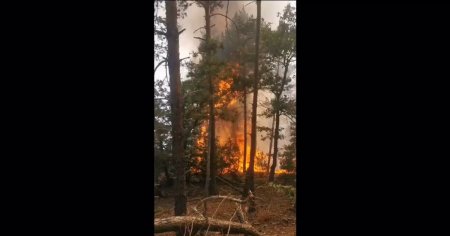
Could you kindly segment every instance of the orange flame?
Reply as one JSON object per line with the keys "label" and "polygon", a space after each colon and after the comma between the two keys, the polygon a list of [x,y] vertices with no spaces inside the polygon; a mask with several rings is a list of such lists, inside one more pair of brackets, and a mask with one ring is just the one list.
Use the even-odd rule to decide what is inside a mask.
{"label": "orange flame", "polygon": [[[216,138],[221,146],[223,145],[231,138],[238,147],[240,155],[237,168],[233,167],[229,169],[225,169],[224,174],[236,170],[241,173],[243,172],[244,152],[244,126],[243,103],[239,101],[238,93],[232,91],[233,83],[233,79],[240,75],[239,74],[241,68],[239,64],[233,64],[229,63],[218,75],[219,81],[217,85],[216,94],[218,97],[214,105],[216,110],[222,110],[224,109],[235,110],[239,117],[234,121],[229,121],[216,118]],[[267,156],[264,152],[257,150],[255,159],[254,172],[267,172]],[[196,143],[198,147],[205,147],[207,138],[207,122],[201,125],[199,138]],[[248,168],[250,163],[250,140],[249,131],[247,131],[248,138],[247,139],[247,143],[246,168]],[[287,172],[283,170],[276,170],[276,174]],[[258,159],[261,163],[256,163]],[[247,127],[250,127],[249,122]]]}

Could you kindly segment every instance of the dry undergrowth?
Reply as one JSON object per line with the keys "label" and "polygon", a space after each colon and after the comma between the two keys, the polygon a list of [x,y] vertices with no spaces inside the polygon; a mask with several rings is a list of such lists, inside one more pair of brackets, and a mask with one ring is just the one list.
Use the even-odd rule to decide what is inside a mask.
{"label": "dry undergrowth", "polygon": [[[275,235],[292,236],[296,235],[296,214],[292,210],[293,200],[284,194],[284,193],[270,187],[264,186],[255,190],[255,195],[263,199],[263,200],[257,202],[257,211],[254,218],[247,219],[257,230],[267,235]],[[208,209],[207,214],[211,216],[215,213],[215,219],[229,220],[233,217],[232,221],[238,222],[236,216],[233,216],[236,206],[233,202],[225,201],[218,199],[208,203]],[[173,198],[164,198],[160,199],[155,199],[155,217],[161,218],[173,216]],[[236,196],[236,192],[226,186],[220,186],[220,195],[232,195]],[[191,215],[195,214],[191,209],[199,202],[198,200],[188,201],[188,214]],[[202,191],[199,191],[198,194],[189,197],[189,199],[201,198]],[[163,233],[155,235],[163,236],[176,235],[173,233]],[[208,232],[208,235],[216,235],[212,232]],[[199,211],[203,211],[203,207],[199,207]]]}

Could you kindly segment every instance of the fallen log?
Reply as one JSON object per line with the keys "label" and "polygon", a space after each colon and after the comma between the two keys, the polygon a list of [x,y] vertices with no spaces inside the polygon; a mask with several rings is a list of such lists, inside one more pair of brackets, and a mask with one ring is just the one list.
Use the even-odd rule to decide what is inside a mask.
{"label": "fallen log", "polygon": [[154,233],[159,233],[175,231],[179,231],[180,228],[187,227],[190,232],[195,231],[209,227],[209,231],[222,232],[222,231],[227,233],[228,229],[230,234],[245,234],[255,236],[262,236],[263,234],[259,232],[249,224],[245,224],[234,222],[228,221],[209,218],[204,218],[189,216],[176,216],[172,217],[155,219],[154,224]]}

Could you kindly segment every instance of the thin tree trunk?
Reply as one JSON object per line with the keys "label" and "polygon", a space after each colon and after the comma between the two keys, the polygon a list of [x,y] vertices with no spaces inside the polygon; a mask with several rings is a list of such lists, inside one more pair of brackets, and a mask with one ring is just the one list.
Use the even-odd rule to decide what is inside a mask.
{"label": "thin tree trunk", "polygon": [[[210,168],[211,148],[210,142],[211,144],[211,135],[208,136],[207,145],[207,152],[206,169],[205,187],[205,192],[206,196],[209,196],[210,175]],[[211,132],[211,126],[209,122],[208,124],[208,134],[212,133]]]}
{"label": "thin tree trunk", "polygon": [[275,130],[274,141],[274,147],[273,162],[271,168],[271,170],[269,176],[269,182],[273,182],[274,181],[275,171],[277,165],[278,145],[279,134],[280,118],[280,110],[279,105],[281,98],[282,93],[284,89],[284,87],[286,83],[287,75],[289,63],[289,59],[285,59],[283,62],[283,65],[285,69],[284,72],[280,90],[278,92],[276,95],[276,103],[277,103],[275,108],[276,110]]}
{"label": "thin tree trunk", "polygon": [[[254,167],[256,151],[257,142],[256,137],[257,132],[256,128],[257,118],[257,104],[258,96],[259,68],[259,60],[258,62],[259,56],[260,27],[261,19],[261,0],[256,0],[257,8],[256,33],[255,66],[254,71],[253,92],[254,92],[252,108],[251,138],[251,142],[250,159],[249,168],[246,175],[246,188],[243,194],[248,194],[249,189],[254,193]],[[256,210],[256,208],[252,203],[249,207],[249,213],[254,213]]]}
{"label": "thin tree trunk", "polygon": [[268,176],[270,172],[270,162],[272,154],[272,148],[274,133],[275,116],[273,116],[273,119],[270,133],[270,137],[269,152],[268,156],[267,171]]}
{"label": "thin tree trunk", "polygon": [[275,126],[274,143],[274,147],[273,160],[269,176],[269,182],[273,182],[274,181],[275,171],[277,163],[278,147],[279,132],[280,114],[279,110],[278,109],[275,115]]}
{"label": "thin tree trunk", "polygon": [[243,172],[245,175],[246,171],[247,151],[247,89],[245,83],[244,86],[244,151],[243,168]]}
{"label": "thin tree trunk", "polygon": [[170,101],[172,113],[172,132],[173,142],[172,155],[175,160],[176,175],[175,190],[176,188],[175,205],[175,215],[186,215],[187,211],[187,198],[185,192],[185,165],[183,145],[183,97],[181,91],[180,69],[179,52],[179,37],[177,25],[177,3],[174,1],[166,1],[167,36],[168,46],[168,63],[170,79]]}

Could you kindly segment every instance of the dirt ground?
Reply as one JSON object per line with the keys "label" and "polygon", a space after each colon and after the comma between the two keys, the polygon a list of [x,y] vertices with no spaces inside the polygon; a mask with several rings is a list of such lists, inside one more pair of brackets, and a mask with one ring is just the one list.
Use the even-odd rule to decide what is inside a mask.
{"label": "dirt ground", "polygon": [[[263,184],[263,180],[255,183],[256,189],[255,194],[259,199],[256,201],[257,205],[257,211],[255,216],[249,218],[246,213],[247,220],[260,232],[266,235],[274,235],[292,236],[296,235],[296,213],[293,207],[294,200],[282,191],[278,191],[274,188]],[[227,201],[223,201],[220,199],[208,201],[208,216],[214,216],[214,218],[229,221],[232,217],[236,209],[235,203]],[[169,197],[163,198],[155,198],[154,202],[155,210],[155,218],[163,218],[173,216],[174,198],[170,197],[173,193],[173,189],[168,189]],[[192,209],[204,195],[204,188],[200,185],[196,186],[192,185],[188,187],[188,215],[196,215]],[[240,198],[239,194],[228,186],[218,183],[219,191],[219,195],[230,196]],[[175,233],[162,233],[154,235],[163,236],[175,235]],[[203,205],[197,207],[199,211],[203,211]],[[235,215],[232,221],[238,222],[237,218]],[[207,235],[216,235],[211,233]]]}

